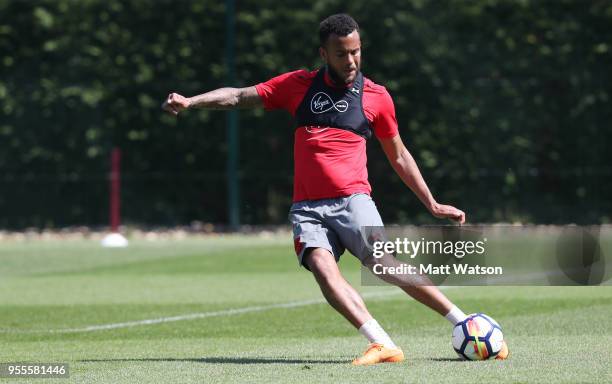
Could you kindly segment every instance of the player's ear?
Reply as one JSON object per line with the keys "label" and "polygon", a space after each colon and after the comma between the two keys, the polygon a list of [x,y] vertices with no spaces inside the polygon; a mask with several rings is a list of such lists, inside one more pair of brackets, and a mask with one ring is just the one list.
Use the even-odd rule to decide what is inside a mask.
{"label": "player's ear", "polygon": [[325,48],[323,47],[319,47],[319,52],[320,56],[323,61],[323,62],[327,64],[327,52]]}

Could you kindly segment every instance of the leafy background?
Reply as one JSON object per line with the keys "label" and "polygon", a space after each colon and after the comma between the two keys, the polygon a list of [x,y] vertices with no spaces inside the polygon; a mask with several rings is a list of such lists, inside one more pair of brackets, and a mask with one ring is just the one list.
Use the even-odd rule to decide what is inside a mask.
{"label": "leafy background", "polygon": [[[513,1],[479,0],[470,1],[378,0],[345,2],[328,0],[296,1],[246,0],[236,4],[236,58],[238,86],[252,85],[288,70],[318,67],[316,27],[322,18],[340,11],[350,12],[360,23],[364,48],[363,71],[370,78],[386,87],[394,98],[401,134],[438,200],[464,208],[471,222],[604,223],[612,219],[611,136],[612,1]],[[122,206],[124,222],[145,225],[180,225],[196,221],[226,224],[226,112],[194,111],[175,118],[161,114],[160,103],[170,90],[191,95],[226,85],[227,72],[224,63],[226,11],[223,1],[87,0],[0,1],[0,227],[9,228],[102,225],[107,222],[109,152],[115,145],[123,150]],[[240,151],[241,221],[245,224],[284,224],[292,193],[292,123],[286,112],[240,111]],[[389,167],[375,139],[369,145],[369,170],[375,198],[386,222],[427,223],[432,219]]]}

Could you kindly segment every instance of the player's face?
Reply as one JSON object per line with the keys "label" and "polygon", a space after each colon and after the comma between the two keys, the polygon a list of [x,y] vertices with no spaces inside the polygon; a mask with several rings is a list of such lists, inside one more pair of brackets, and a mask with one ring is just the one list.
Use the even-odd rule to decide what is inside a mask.
{"label": "player's face", "polygon": [[361,56],[361,45],[359,33],[355,30],[346,36],[340,36],[333,34],[329,37],[324,47],[319,48],[321,57],[326,64],[332,78],[336,83],[343,84],[349,84],[353,82],[360,68]]}

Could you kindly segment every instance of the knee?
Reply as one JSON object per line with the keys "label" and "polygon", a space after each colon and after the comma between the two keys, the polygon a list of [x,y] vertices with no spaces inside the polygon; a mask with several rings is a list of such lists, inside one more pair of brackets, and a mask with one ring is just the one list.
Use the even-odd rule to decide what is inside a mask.
{"label": "knee", "polygon": [[305,261],[310,270],[320,284],[323,283],[331,285],[340,275],[334,256],[327,250],[322,248],[316,248],[307,253]]}

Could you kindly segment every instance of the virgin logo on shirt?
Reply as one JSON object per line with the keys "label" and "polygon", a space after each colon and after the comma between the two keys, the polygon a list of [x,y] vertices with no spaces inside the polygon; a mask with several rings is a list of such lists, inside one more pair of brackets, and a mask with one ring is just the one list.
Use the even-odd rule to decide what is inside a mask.
{"label": "virgin logo on shirt", "polygon": [[339,100],[338,102],[334,102],[331,97],[324,92],[317,92],[313,97],[310,104],[311,110],[313,113],[318,114],[324,113],[334,109],[342,113],[347,111],[348,107],[348,102],[345,100]]}

